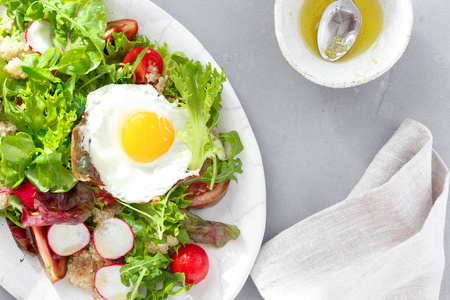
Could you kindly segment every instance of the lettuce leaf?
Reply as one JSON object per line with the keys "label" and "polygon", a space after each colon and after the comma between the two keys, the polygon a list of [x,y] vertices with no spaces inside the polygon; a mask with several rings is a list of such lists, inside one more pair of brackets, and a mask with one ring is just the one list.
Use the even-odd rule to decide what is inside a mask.
{"label": "lettuce leaf", "polygon": [[17,225],[9,219],[8,218],[6,219],[7,223],[7,224],[16,243],[19,248],[29,254],[33,256],[37,254],[37,250],[32,239],[31,238],[31,233],[29,228],[24,228],[20,226]]}
{"label": "lettuce leaf", "polygon": [[19,35],[27,29],[29,23],[26,17],[28,9],[35,0],[24,0],[16,1],[4,0],[0,0],[0,4],[6,6],[7,10],[6,10],[8,17],[14,19],[14,23],[13,28],[11,35],[12,38],[18,39]]}
{"label": "lettuce leaf", "polygon": [[22,182],[25,176],[25,169],[31,162],[35,153],[35,146],[33,140],[27,133],[20,132],[13,136],[8,136],[2,139],[0,147],[1,155],[0,174],[3,180],[4,185],[8,188],[15,188]]}
{"label": "lettuce leaf", "polygon": [[137,34],[134,40],[130,41],[123,32],[118,32],[120,33],[112,32],[113,39],[113,43],[111,39],[106,42],[105,49],[106,55],[105,53],[107,63],[112,64],[117,63],[121,63],[127,54],[132,50],[139,47],[146,47],[155,48],[155,44],[151,43],[146,36],[144,36]]}
{"label": "lettuce leaf", "polygon": [[19,227],[20,227],[24,228],[21,223],[22,209],[23,204],[20,198],[16,195],[11,195],[11,197],[9,201],[9,206],[2,210],[0,210],[0,217],[4,217],[11,221],[14,224]]}
{"label": "lettuce leaf", "polygon": [[204,67],[200,62],[192,60],[171,69],[171,78],[178,92],[182,107],[185,107],[189,111],[190,120],[185,129],[180,135],[183,141],[187,143],[192,153],[192,157],[189,165],[189,169],[196,170],[201,167],[206,158],[211,158],[215,156],[215,149],[210,136],[210,132],[212,128],[216,127],[219,120],[219,115],[222,87],[222,83],[227,80],[223,72],[218,74],[217,70],[212,68],[210,63]]}
{"label": "lettuce leaf", "polygon": [[223,247],[228,241],[237,239],[240,234],[240,230],[235,225],[231,225],[219,222],[207,221],[196,215],[187,210],[185,210],[186,215],[185,219],[181,221],[182,228],[186,229],[187,232],[190,238],[193,242],[206,244],[215,246],[216,247]]}
{"label": "lettuce leaf", "polygon": [[6,137],[1,141],[0,148],[2,160],[0,166],[0,174],[7,188],[15,188],[22,182],[25,176],[42,192],[50,191],[55,192],[64,192],[70,190],[77,182],[70,170],[70,134],[78,117],[77,112],[78,107],[74,101],[72,92],[63,84],[53,85],[49,83],[40,83],[36,81],[28,81],[23,90],[19,92],[5,92],[9,95],[4,98],[4,118],[12,122],[20,132],[13,136]]}
{"label": "lettuce leaf", "polygon": [[94,190],[86,184],[81,183],[77,183],[74,188],[69,191],[64,193],[53,193],[49,192],[43,193],[38,193],[35,197],[35,207],[39,210],[36,212],[30,212],[27,208],[23,207],[21,220],[22,226],[28,227],[35,226],[44,226],[61,223],[75,225],[83,222],[91,215],[91,211],[94,209],[96,201]]}

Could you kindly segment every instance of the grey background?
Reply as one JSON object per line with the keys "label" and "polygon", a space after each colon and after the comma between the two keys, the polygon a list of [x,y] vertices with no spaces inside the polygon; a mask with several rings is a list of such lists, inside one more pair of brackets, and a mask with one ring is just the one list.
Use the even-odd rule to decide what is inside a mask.
{"label": "grey background", "polygon": [[[274,31],[273,16],[274,0],[153,0],[161,7],[178,20],[195,35],[216,60],[223,67],[241,102],[251,123],[262,153],[267,183],[267,223],[264,242],[303,219],[344,199],[358,181],[377,152],[386,142],[405,118],[412,118],[426,125],[434,135],[434,147],[446,163],[450,165],[450,40],[448,35],[450,23],[447,13],[450,9],[450,2],[446,0],[413,1],[415,19],[411,41],[404,55],[392,69],[376,80],[360,87],[338,90],[319,86],[303,78],[286,63],[278,47]],[[249,300],[262,299],[250,277],[236,300]],[[440,300],[450,300],[450,259],[448,258],[441,289]],[[445,240],[446,256],[450,257],[450,214],[448,214]],[[0,299],[14,299],[4,291],[0,290]]]}

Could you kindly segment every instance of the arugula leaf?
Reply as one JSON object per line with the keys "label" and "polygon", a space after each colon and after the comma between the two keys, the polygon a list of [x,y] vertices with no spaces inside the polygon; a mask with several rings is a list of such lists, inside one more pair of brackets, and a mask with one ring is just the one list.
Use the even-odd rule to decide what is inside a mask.
{"label": "arugula leaf", "polygon": [[49,68],[53,67],[56,62],[59,58],[61,54],[58,48],[50,48],[41,56],[38,54],[30,54],[25,56],[21,63],[21,69],[33,80],[41,82],[49,81],[54,83],[62,81],[57,77],[55,77],[49,69]]}
{"label": "arugula leaf", "polygon": [[[126,261],[127,264],[121,268],[121,275],[122,281],[125,285],[129,285],[130,280],[134,285],[134,290],[127,295],[127,299],[131,300],[136,299],[151,299],[155,300],[160,299],[165,299],[170,295],[180,295],[180,294],[188,291],[193,285],[187,286],[185,283],[185,277],[183,273],[176,273],[174,274],[170,272],[170,266],[171,258],[166,254],[157,253],[138,257],[127,256]],[[139,286],[144,286],[147,288],[145,298],[139,291]],[[174,288],[179,287],[178,290]]]}
{"label": "arugula leaf", "polygon": [[[233,180],[237,182],[237,178],[235,177],[235,173],[243,174],[242,163],[240,159],[235,156],[242,152],[244,148],[242,144],[239,136],[236,131],[232,131],[227,133],[220,133],[219,138],[223,144],[229,145],[228,159],[223,161],[219,161],[217,169],[214,173],[215,174],[214,180],[217,182],[221,182],[229,179]],[[212,170],[209,170],[205,175],[209,177]]]}
{"label": "arugula leaf", "polygon": [[183,200],[184,195],[180,191],[176,185],[167,194],[163,196],[161,200],[153,202],[149,202],[144,204],[129,204],[119,201],[125,207],[122,212],[124,218],[129,219],[126,215],[133,211],[138,214],[133,214],[133,217],[140,219],[141,225],[144,221],[151,230],[146,232],[146,234],[154,239],[162,240],[166,234],[171,234],[177,237],[180,233],[180,226],[179,221],[183,220],[186,216],[179,210],[187,207],[190,202]]}
{"label": "arugula leaf", "polygon": [[56,65],[59,60],[61,57],[62,53],[59,48],[55,47],[52,47],[44,52],[39,58],[37,66],[39,68],[50,68]]}
{"label": "arugula leaf", "polygon": [[71,49],[66,52],[62,57],[58,64],[52,69],[57,70],[66,74],[73,75],[77,75],[77,74],[81,75],[87,73],[92,68],[93,64],[91,61],[91,57],[85,49],[81,48],[74,48],[76,49]]}
{"label": "arugula leaf", "polygon": [[213,187],[214,183],[218,182],[222,182],[229,179],[233,180],[237,182],[236,173],[241,174],[243,173],[241,160],[235,156],[242,152],[244,148],[238,134],[235,130],[227,133],[220,133],[219,136],[220,142],[228,146],[227,148],[229,148],[227,156],[229,156],[224,160],[220,160],[216,157],[212,158],[213,163],[210,165],[208,167],[203,175],[197,178],[188,179],[185,183],[181,184],[186,187],[195,182],[200,181],[206,183],[210,183],[211,185],[210,189],[214,188]]}
{"label": "arugula leaf", "polygon": [[171,68],[171,77],[182,101],[182,106],[188,109],[190,120],[185,129],[180,135],[183,141],[187,143],[192,153],[192,157],[190,163],[189,168],[193,170],[197,169],[202,165],[206,158],[215,156],[214,148],[210,136],[210,132],[212,128],[216,127],[219,119],[219,112],[221,99],[222,83],[226,81],[224,73],[219,74],[216,69],[213,70],[210,63],[203,67],[200,62],[191,60],[177,68]]}
{"label": "arugula leaf", "polygon": [[219,136],[220,140],[221,139],[222,143],[228,142],[230,149],[228,155],[229,156],[228,160],[233,160],[235,156],[242,152],[244,148],[237,132],[235,131],[230,131],[232,132],[224,133],[220,133]]}
{"label": "arugula leaf", "polygon": [[[52,38],[53,44],[58,46],[64,54],[77,48],[77,52],[69,54],[70,59],[74,59],[84,51],[84,55],[90,58],[85,63],[90,65],[86,72],[94,69],[101,63],[105,63],[103,51],[105,43],[103,39],[103,35],[106,28],[106,21],[103,2],[102,0],[84,0],[72,1],[56,0],[51,2],[47,2],[39,1],[37,5],[43,5],[51,23],[52,27]],[[74,74],[80,74],[82,70],[86,69],[85,65],[79,62],[77,67],[68,70]]]}

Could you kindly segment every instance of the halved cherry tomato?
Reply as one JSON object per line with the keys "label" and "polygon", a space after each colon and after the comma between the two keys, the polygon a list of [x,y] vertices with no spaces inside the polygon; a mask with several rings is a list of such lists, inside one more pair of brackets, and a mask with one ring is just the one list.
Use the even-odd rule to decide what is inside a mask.
{"label": "halved cherry tomato", "polygon": [[106,41],[110,39],[111,39],[111,43],[114,39],[111,33],[116,32],[114,33],[124,32],[129,41],[133,40],[138,31],[138,24],[135,20],[129,19],[122,19],[120,20],[112,21],[107,23],[107,27],[104,34],[103,39]]}
{"label": "halved cherry tomato", "polygon": [[176,253],[172,256],[171,269],[173,273],[185,273],[185,281],[187,285],[193,284],[197,284],[203,280],[206,276],[208,272],[209,268],[209,260],[207,255],[205,251],[200,247],[194,244],[187,244],[179,248],[178,253]]}
{"label": "halved cherry tomato", "polygon": [[[163,60],[159,53],[153,49],[149,48],[142,59],[139,64],[136,68],[134,73],[136,80],[136,84],[145,83],[152,83],[156,82],[157,78],[162,74],[163,68]],[[128,63],[133,64],[136,60],[138,56],[146,47],[138,47],[129,52],[125,57],[123,61],[124,64]],[[156,79],[150,78],[146,75],[155,75]]]}

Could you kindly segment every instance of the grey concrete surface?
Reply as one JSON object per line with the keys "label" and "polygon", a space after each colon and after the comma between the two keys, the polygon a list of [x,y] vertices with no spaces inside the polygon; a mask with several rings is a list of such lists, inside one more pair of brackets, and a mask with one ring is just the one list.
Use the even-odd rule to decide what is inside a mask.
{"label": "grey concrete surface", "polygon": [[[404,55],[392,69],[375,81],[355,88],[336,90],[319,86],[303,78],[286,63],[278,47],[274,31],[273,16],[274,0],[155,0],[153,1],[173,16],[195,35],[216,60],[223,67],[247,114],[261,149],[265,169],[267,188],[267,222],[264,243],[282,231],[309,216],[343,200],[357,182],[379,149],[383,146],[405,118],[412,118],[426,125],[434,135],[434,147],[446,163],[450,165],[450,41],[448,34],[450,19],[446,17],[450,4],[447,0],[413,1],[415,20],[411,41]],[[447,267],[444,274],[440,296],[440,300],[450,300],[450,213],[448,215],[444,242],[447,254]],[[262,299],[250,277],[235,300],[257,300]],[[0,299],[10,300],[14,298],[0,289]]]}

